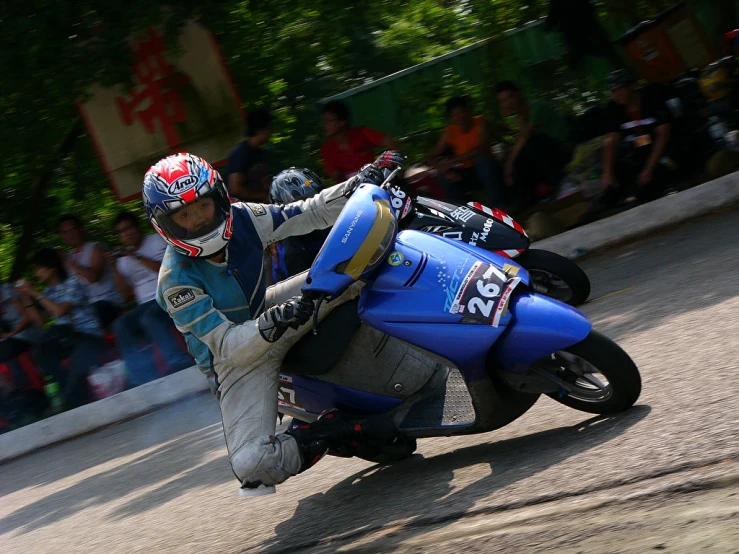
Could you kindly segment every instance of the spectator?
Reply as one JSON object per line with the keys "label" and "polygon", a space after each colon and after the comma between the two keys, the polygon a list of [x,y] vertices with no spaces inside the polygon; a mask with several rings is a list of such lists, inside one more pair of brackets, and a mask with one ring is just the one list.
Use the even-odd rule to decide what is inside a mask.
{"label": "spectator", "polygon": [[509,189],[506,195],[509,201],[521,208],[528,207],[542,200],[555,192],[564,175],[564,169],[571,157],[571,147],[566,123],[549,102],[544,100],[527,101],[516,84],[510,81],[502,81],[496,85],[496,92],[500,110],[508,128],[513,134],[512,147],[507,154],[504,166],[504,181]]}
{"label": "spectator", "polygon": [[376,159],[375,150],[379,149],[388,150],[400,150],[398,143],[382,132],[363,126],[351,127],[349,109],[342,101],[334,100],[325,104],[322,111],[324,130],[328,139],[321,147],[321,154],[326,175],[336,183],[344,181],[355,175],[364,165],[372,163]]}
{"label": "spectator", "polygon": [[608,133],[604,144],[602,184],[604,194],[601,203],[605,206],[612,206],[625,197],[628,191],[636,184],[635,195],[639,201],[649,201],[659,198],[672,179],[671,171],[660,161],[664,155],[670,139],[670,113],[658,88],[649,86],[640,90],[636,89],[636,78],[629,70],[623,69],[610,73],[607,79],[612,98],[608,106]]}
{"label": "spectator", "polygon": [[[439,180],[449,200],[465,202],[465,193],[474,190],[482,190],[487,194],[489,204],[497,204],[500,198],[499,182],[494,173],[492,162],[487,123],[482,115],[473,116],[469,98],[465,96],[455,96],[446,101],[446,115],[450,123],[444,130],[427,162],[439,172]],[[452,157],[447,159],[439,159],[444,153],[451,151]]]}
{"label": "spectator", "polygon": [[23,415],[28,415],[32,412],[39,416],[45,407],[44,396],[37,391],[23,390],[30,385],[29,379],[16,357],[28,350],[37,342],[41,334],[41,329],[34,326],[32,320],[24,306],[24,302],[30,305],[30,299],[16,297],[11,283],[4,283],[0,289],[0,364],[5,364],[9,372],[10,380],[0,379],[0,413],[14,423],[19,423]]}
{"label": "spectator", "polygon": [[87,242],[83,226],[79,218],[74,215],[68,214],[61,217],[58,224],[61,237],[64,243],[72,249],[71,253],[67,255],[65,260],[68,272],[75,274],[87,288],[87,300],[92,306],[103,328],[107,328],[117,318],[121,311],[121,299],[115,286],[111,268],[105,258],[103,245],[98,242]]}
{"label": "spectator", "polygon": [[263,148],[269,141],[272,133],[271,116],[266,110],[256,109],[247,114],[245,132],[246,138],[241,142],[228,154],[228,185],[229,193],[233,200],[248,202],[266,202],[271,179],[269,158],[267,153]]}
{"label": "spectator", "polygon": [[[28,308],[34,323],[40,327],[50,323],[37,344],[32,347],[33,358],[44,374],[53,376],[59,383],[66,409],[83,405],[87,399],[87,377],[91,370],[98,366],[104,349],[103,332],[95,311],[88,301],[87,289],[76,275],[68,273],[60,254],[52,248],[43,248],[34,257],[35,273],[38,280],[47,285],[43,295],[26,282],[19,283],[16,289],[18,295],[34,300],[33,307]],[[70,357],[69,367],[63,370],[63,362]]]}
{"label": "spectator", "polygon": [[0,291],[0,318],[1,322],[0,341],[0,363],[6,362],[29,348],[40,336],[41,331],[34,326],[32,319],[26,310],[32,306],[22,302],[31,302],[27,299],[18,297],[13,290],[13,286],[9,283],[4,283]]}
{"label": "spectator", "polygon": [[[117,286],[123,295],[127,297],[133,292],[138,306],[119,317],[113,325],[118,346],[124,359],[129,376],[129,385],[134,387],[156,379],[158,375],[150,345],[155,342],[167,365],[167,374],[195,365],[193,361],[178,344],[173,334],[174,330],[172,319],[155,301],[159,270],[167,245],[158,234],[142,235],[137,215],[130,212],[122,212],[114,219],[114,228],[125,248],[108,254],[111,263],[115,268],[114,274]],[[138,341],[144,338],[149,344],[142,348]]]}

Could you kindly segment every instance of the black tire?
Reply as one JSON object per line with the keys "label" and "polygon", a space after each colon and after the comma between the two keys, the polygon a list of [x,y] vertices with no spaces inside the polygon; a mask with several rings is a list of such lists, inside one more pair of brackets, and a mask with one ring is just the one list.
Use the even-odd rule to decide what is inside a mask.
{"label": "black tire", "polygon": [[415,451],[417,447],[417,440],[403,437],[398,437],[393,444],[381,446],[364,445],[360,444],[355,446],[355,456],[374,463],[382,465],[388,465],[409,458]]}
{"label": "black tire", "polygon": [[[551,283],[544,282],[548,277],[543,274],[548,274],[557,278],[567,285],[572,294],[567,298],[562,290],[559,298],[556,293],[542,293],[576,307],[585,302],[591,293],[591,286],[588,276],[576,263],[564,257],[549,251],[533,249],[529,249],[513,259],[531,273],[532,284],[541,284],[550,288]],[[544,272],[539,274],[536,272]]]}
{"label": "black tire", "polygon": [[642,385],[639,370],[626,352],[612,340],[595,331],[591,331],[589,335],[581,342],[563,351],[574,355],[596,368],[607,379],[611,392],[609,397],[603,400],[584,400],[568,395],[560,398],[558,394],[549,394],[551,398],[569,407],[584,412],[604,415],[620,412],[629,408],[636,402],[640,395]]}

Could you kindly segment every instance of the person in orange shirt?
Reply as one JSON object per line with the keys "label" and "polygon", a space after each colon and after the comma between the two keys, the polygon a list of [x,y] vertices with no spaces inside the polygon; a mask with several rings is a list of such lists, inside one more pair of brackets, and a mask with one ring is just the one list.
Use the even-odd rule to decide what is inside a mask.
{"label": "person in orange shirt", "polygon": [[[430,165],[438,171],[439,180],[449,200],[466,202],[465,193],[476,190],[484,190],[490,204],[494,205],[500,201],[500,180],[496,173],[490,153],[490,145],[487,122],[482,115],[472,116],[469,96],[455,96],[446,101],[446,114],[450,121],[449,125],[445,128],[434,149],[427,160]],[[450,152],[452,157],[441,157]]]}

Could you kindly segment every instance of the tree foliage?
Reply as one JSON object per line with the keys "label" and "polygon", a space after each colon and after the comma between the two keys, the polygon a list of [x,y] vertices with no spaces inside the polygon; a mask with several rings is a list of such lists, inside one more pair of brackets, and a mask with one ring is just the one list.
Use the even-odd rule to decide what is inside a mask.
{"label": "tree foliage", "polygon": [[[60,158],[56,150],[79,116],[74,105],[95,81],[104,84],[127,83],[131,76],[132,53],[126,40],[155,24],[163,26],[172,45],[176,42],[178,27],[189,18],[197,18],[214,31],[246,108],[261,105],[273,110],[276,120],[273,141],[277,157],[287,164],[315,164],[317,148],[323,136],[316,101],[547,15],[547,0],[378,0],[374,2],[346,2],[338,0],[288,1],[227,0],[201,3],[185,0],[163,5],[145,0],[130,0],[124,3],[48,0],[32,2],[9,0],[0,5],[0,70],[4,76],[0,83],[0,139],[4,147],[0,173],[0,277],[8,277],[20,229],[29,216],[34,218],[34,245],[57,243],[56,218],[67,210],[82,216],[92,235],[113,240],[109,228],[114,212],[123,207],[113,199],[89,139],[82,133],[70,152]],[[620,10],[638,19],[667,6],[668,0],[601,0],[599,10]],[[469,90],[479,97],[485,92],[450,79],[433,89],[418,90],[416,106],[423,100],[432,112],[439,109],[437,100],[453,88]],[[33,179],[50,171],[48,193],[42,206],[29,205]],[[126,207],[140,210],[139,202]]]}

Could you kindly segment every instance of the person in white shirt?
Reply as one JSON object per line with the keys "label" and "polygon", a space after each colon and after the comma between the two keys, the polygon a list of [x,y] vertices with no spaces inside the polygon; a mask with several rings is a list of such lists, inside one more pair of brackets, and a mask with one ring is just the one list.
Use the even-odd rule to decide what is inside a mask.
{"label": "person in white shirt", "polygon": [[63,242],[72,249],[66,254],[65,261],[67,272],[77,276],[81,281],[86,289],[86,294],[88,301],[94,310],[102,327],[107,329],[111,324],[121,313],[122,301],[114,281],[110,264],[106,262],[105,252],[107,248],[100,242],[88,241],[82,222],[75,214],[64,214],[58,221],[59,232]]}
{"label": "person in white shirt", "polygon": [[167,365],[167,374],[195,365],[193,360],[175,340],[172,318],[156,303],[158,273],[167,245],[158,234],[143,235],[140,229],[138,217],[130,212],[122,212],[116,218],[113,226],[121,241],[125,246],[108,254],[111,264],[115,268],[114,276],[117,287],[125,297],[135,296],[137,307],[121,316],[114,322],[113,327],[119,349],[125,362],[131,387],[141,385],[159,377],[150,344],[155,343]]}

